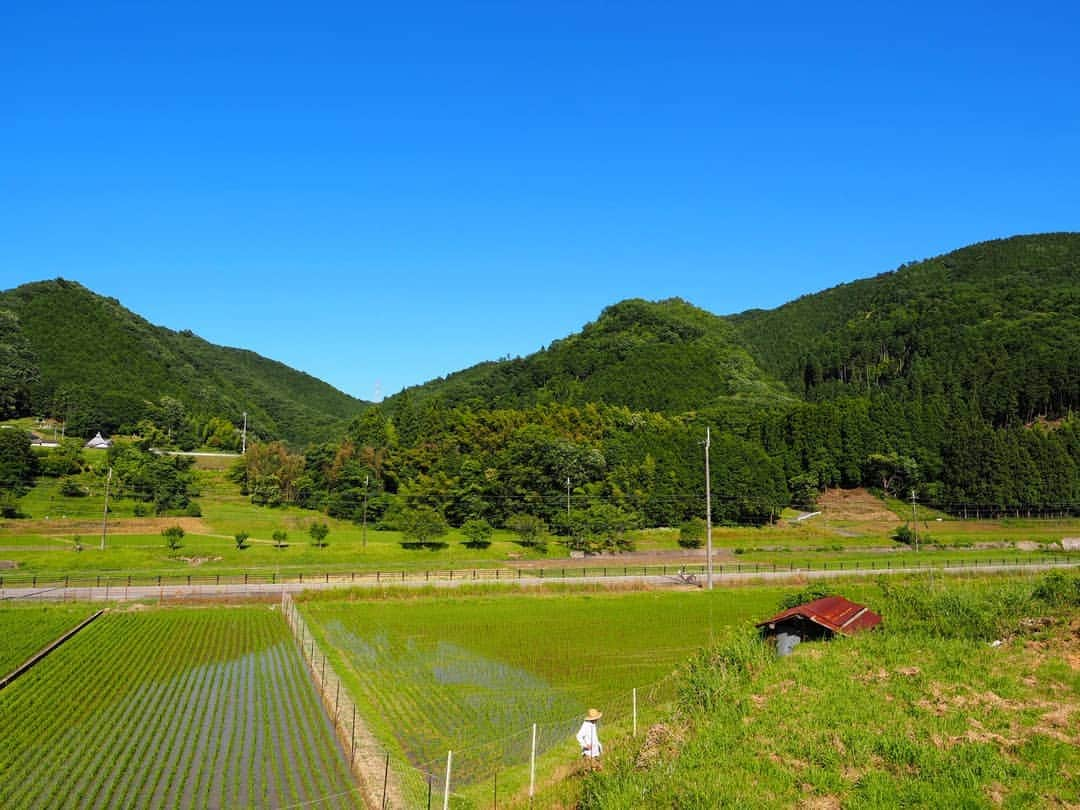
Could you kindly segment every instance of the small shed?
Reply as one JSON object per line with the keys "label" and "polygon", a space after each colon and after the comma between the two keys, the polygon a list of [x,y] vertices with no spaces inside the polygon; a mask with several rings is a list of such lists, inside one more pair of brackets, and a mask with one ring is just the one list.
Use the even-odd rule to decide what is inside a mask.
{"label": "small shed", "polygon": [[830,638],[835,634],[848,635],[878,626],[882,621],[882,617],[865,607],[839,596],[831,596],[812,601],[783,611],[775,616],[756,625],[767,638],[775,638],[778,654],[782,656],[787,655],[800,641]]}
{"label": "small shed", "polygon": [[86,443],[85,447],[91,449],[106,449],[112,447],[112,442],[102,437],[102,436],[99,430],[93,438]]}

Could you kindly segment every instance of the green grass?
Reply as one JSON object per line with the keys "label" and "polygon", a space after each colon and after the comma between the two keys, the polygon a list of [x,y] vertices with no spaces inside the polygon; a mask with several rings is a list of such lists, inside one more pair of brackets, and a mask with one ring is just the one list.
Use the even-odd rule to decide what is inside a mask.
{"label": "green grass", "polygon": [[93,609],[84,605],[4,605],[0,610],[0,639],[4,640],[0,648],[0,675],[6,675],[28,659],[93,613]]}
{"label": "green grass", "polygon": [[[202,518],[135,516],[135,501],[111,498],[106,551],[99,551],[104,501],[100,482],[87,474],[80,478],[94,493],[86,498],[68,498],[59,494],[60,481],[42,477],[20,505],[30,519],[0,521],[0,558],[18,563],[20,573],[55,575],[83,573],[184,574],[234,574],[249,571],[292,573],[489,568],[525,561],[548,560],[556,567],[568,558],[565,547],[554,541],[545,553],[522,547],[511,533],[497,529],[490,548],[479,550],[465,548],[460,532],[450,531],[441,550],[403,549],[399,532],[375,530],[294,507],[274,508],[253,505],[228,478],[218,459],[197,460],[196,475]],[[715,526],[712,540],[724,563],[754,562],[789,566],[794,562],[817,566],[822,560],[873,560],[881,564],[902,555],[880,550],[901,547],[890,538],[895,525],[818,519],[757,528]],[[931,560],[938,545],[978,559],[1014,554],[1008,546],[1024,542],[1046,544],[1080,533],[1080,520],[1012,519],[996,521],[920,520],[919,532],[933,541],[924,545],[919,559]],[[659,528],[630,533],[641,552],[678,552],[678,530]],[[169,554],[158,532],[166,526],[182,520],[189,531],[178,554]],[[327,548],[317,549],[310,546],[307,530],[313,521],[326,521],[330,528]],[[288,532],[288,548],[274,549],[271,536],[279,529]],[[238,552],[232,538],[239,531],[250,534],[249,548]],[[85,549],[80,555],[72,552],[76,535]],[[982,543],[1007,547],[988,551],[974,548]]]}
{"label": "green grass", "polygon": [[679,710],[666,718],[668,736],[654,733],[652,746],[624,739],[613,745],[604,772],[575,782],[584,808],[751,807],[807,806],[868,808],[1069,806],[1080,800],[1080,756],[1078,742],[1080,675],[1075,663],[1075,628],[1080,618],[1080,580],[1053,574],[1044,578],[1017,578],[852,585],[847,592],[867,600],[887,617],[883,630],[829,643],[804,643],[788,659],[778,659],[749,633],[738,632],[693,660],[681,676]]}
{"label": "green grass", "polygon": [[263,606],[258,608],[173,609],[114,613],[104,615],[0,693],[0,805],[8,807],[109,806],[200,807],[267,807],[319,801],[319,807],[359,807],[346,763],[281,616]]}

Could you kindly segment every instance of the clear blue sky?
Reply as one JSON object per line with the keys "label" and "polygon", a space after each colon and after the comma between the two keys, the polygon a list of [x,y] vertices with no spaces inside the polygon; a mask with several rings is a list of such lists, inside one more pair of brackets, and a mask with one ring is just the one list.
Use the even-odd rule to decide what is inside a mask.
{"label": "clear blue sky", "polygon": [[1080,229],[1080,14],[1075,3],[681,3],[406,3],[308,2],[128,3],[40,1],[5,4],[0,32],[0,288],[61,275],[115,298],[153,322],[276,358],[367,399],[481,362],[530,352],[577,330],[618,299],[679,296],[718,314],[764,307],[984,239],[1031,232]]}

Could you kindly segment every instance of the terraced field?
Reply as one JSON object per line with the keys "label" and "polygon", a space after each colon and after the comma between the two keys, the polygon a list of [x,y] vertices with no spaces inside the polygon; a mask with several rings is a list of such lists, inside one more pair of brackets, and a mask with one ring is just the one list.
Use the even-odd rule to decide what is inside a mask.
{"label": "terraced field", "polygon": [[48,605],[18,605],[0,609],[0,664],[0,676],[8,674],[34,654],[75,626],[94,612],[93,608],[84,606]]}
{"label": "terraced field", "polygon": [[318,802],[319,807],[360,807],[346,763],[281,616],[264,606],[256,608],[173,609],[105,614],[0,694],[0,806],[7,808],[104,807],[276,807]]}

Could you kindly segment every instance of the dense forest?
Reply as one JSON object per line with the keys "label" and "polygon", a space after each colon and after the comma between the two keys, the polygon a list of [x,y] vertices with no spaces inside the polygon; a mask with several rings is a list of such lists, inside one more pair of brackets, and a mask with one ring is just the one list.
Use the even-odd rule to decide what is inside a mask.
{"label": "dense forest", "polygon": [[252,435],[304,444],[339,433],[364,404],[321,381],[249,351],[213,345],[190,332],[176,332],[153,325],[121,306],[115,299],[100,297],[74,282],[60,279],[26,285],[0,293],[0,418],[23,415],[54,417],[65,422],[69,434],[88,437],[100,430],[106,434],[157,431],[158,445],[186,447],[202,443],[212,435],[219,446],[238,446],[243,412],[248,413]]}
{"label": "dense forest", "polygon": [[[703,440],[711,428],[713,515],[722,522],[761,524],[791,505],[809,508],[825,488],[864,485],[903,499],[914,497],[958,515],[1059,514],[1080,511],[1080,234],[1050,234],[987,242],[796,300],[778,309],[718,317],[677,299],[655,302],[631,300],[611,306],[579,332],[527,357],[486,363],[402,392],[378,405],[357,405],[352,421],[337,431],[312,423],[307,445],[282,431],[253,446],[233,474],[255,502],[296,503],[340,517],[402,527],[424,514],[456,526],[476,521],[525,529],[531,520],[587,549],[619,547],[624,530],[634,526],[675,526],[704,514]],[[11,318],[26,320],[35,307],[24,305],[0,323],[2,372],[24,387],[5,396],[10,411],[57,396],[56,372],[33,374],[42,346],[35,327],[13,327]],[[189,362],[177,380],[168,364],[148,370],[169,377],[157,390],[156,418],[146,429],[184,428],[161,417],[163,399],[206,384],[189,348],[176,362]],[[178,335],[181,347],[199,339]]]}
{"label": "dense forest", "polygon": [[[1047,235],[989,242],[801,299],[771,312],[753,311],[724,320],[681,301],[627,301],[606,309],[594,324],[530,357],[487,363],[401,393],[355,419],[344,438],[294,455],[277,446],[275,464],[250,458],[245,473],[255,498],[291,499],[345,518],[401,521],[397,512],[420,506],[434,509],[455,526],[476,518],[504,526],[521,514],[535,515],[556,531],[571,535],[590,525],[674,525],[704,513],[703,438],[711,426],[713,514],[720,521],[762,524],[790,504],[809,508],[824,488],[864,485],[899,498],[916,498],[959,515],[1056,514],[1080,512],[1080,258],[1080,235]],[[283,489],[276,475],[285,457],[292,474]]]}

